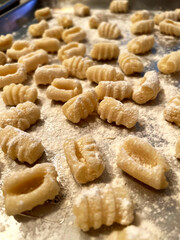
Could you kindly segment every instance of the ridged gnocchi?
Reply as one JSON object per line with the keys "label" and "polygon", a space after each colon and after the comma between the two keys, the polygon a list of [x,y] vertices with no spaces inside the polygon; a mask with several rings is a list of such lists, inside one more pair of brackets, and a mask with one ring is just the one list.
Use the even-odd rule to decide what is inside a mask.
{"label": "ridged gnocchi", "polygon": [[171,53],[164,56],[159,60],[157,65],[160,72],[164,73],[165,74],[169,74],[180,71],[180,50],[178,51],[171,52]]}
{"label": "ridged gnocchi", "polygon": [[178,21],[178,13],[175,11],[166,11],[159,14],[156,14],[154,18],[155,25],[156,23],[157,25],[162,21],[165,19],[170,19],[176,21]]}
{"label": "ridged gnocchi", "polygon": [[48,23],[44,20],[42,20],[38,23],[32,24],[28,27],[28,30],[29,34],[33,37],[41,37],[46,29],[50,28],[49,27]]}
{"label": "ridged gnocchi", "polygon": [[44,7],[46,8],[43,8],[36,10],[34,16],[35,14],[35,18],[39,21],[43,20],[44,18],[44,20],[48,19],[52,17],[51,9],[48,7]]}
{"label": "ridged gnocchi", "polygon": [[86,5],[81,3],[77,3],[73,6],[74,10],[74,15],[81,17],[88,16],[90,15],[90,8]]}
{"label": "ridged gnocchi", "polygon": [[78,42],[83,41],[86,37],[86,32],[81,28],[76,26],[74,27],[73,27],[63,31],[62,38],[65,43],[74,42]]}
{"label": "ridged gnocchi", "polygon": [[7,63],[7,58],[5,53],[0,51],[0,65],[3,65]]}
{"label": "ridged gnocchi", "polygon": [[151,50],[154,44],[154,36],[152,35],[146,36],[148,35],[141,35],[143,36],[139,36],[133,39],[129,42],[128,43],[128,51],[133,53],[136,54],[143,54]]}
{"label": "ridged gnocchi", "polygon": [[12,34],[8,34],[6,35],[1,35],[0,38],[0,51],[4,52],[5,51],[10,48],[12,44],[14,39],[13,38]]}
{"label": "ridged gnocchi", "polygon": [[172,122],[173,122],[178,126],[180,127],[180,93],[175,96],[176,97],[171,98],[164,110],[164,117],[167,121]]}
{"label": "ridged gnocchi", "polygon": [[42,49],[46,51],[47,52],[53,53],[58,51],[60,47],[60,43],[58,39],[54,38],[46,37],[42,38],[34,40],[33,39],[34,48],[35,50]]}
{"label": "ridged gnocchi", "polygon": [[131,22],[133,23],[138,21],[145,20],[149,19],[149,11],[145,10],[139,10],[141,11],[136,11],[136,12],[132,14],[131,18]]}
{"label": "ridged gnocchi", "polygon": [[119,37],[121,34],[121,32],[117,24],[105,22],[101,22],[98,28],[98,33],[100,37],[110,39],[115,39],[119,38]]}
{"label": "ridged gnocchi", "polygon": [[177,22],[172,20],[166,19],[162,21],[161,21],[159,25],[159,28],[160,32],[168,35],[180,36],[180,23]]}
{"label": "ridged gnocchi", "polygon": [[64,28],[69,28],[73,26],[73,22],[72,18],[68,15],[64,15],[60,16],[57,18],[58,24]]}
{"label": "ridged gnocchi", "polygon": [[107,16],[102,12],[99,12],[94,14],[90,17],[89,22],[89,27],[91,28],[95,28],[95,29],[99,27],[97,26],[99,26],[101,22],[107,22],[108,20]]}
{"label": "ridged gnocchi", "polygon": [[63,39],[62,38],[62,34],[64,30],[65,29],[61,26],[58,26],[48,29],[45,30],[42,36],[44,37],[42,38],[48,38],[46,37],[51,38],[55,38],[59,40]]}
{"label": "ridged gnocchi", "polygon": [[102,60],[108,60],[117,59],[119,55],[119,48],[117,44],[110,42],[100,42],[95,44],[94,44],[90,54],[93,59]]}
{"label": "ridged gnocchi", "polygon": [[180,158],[180,136],[179,136],[177,141],[176,144],[176,158]]}
{"label": "ridged gnocchi", "polygon": [[151,33],[153,31],[154,27],[154,21],[150,19],[148,20],[144,20],[138,21],[132,24],[131,28],[131,32],[134,34],[144,34]]}
{"label": "ridged gnocchi", "polygon": [[114,0],[112,1],[111,2],[109,8],[112,13],[124,13],[128,12],[128,0]]}

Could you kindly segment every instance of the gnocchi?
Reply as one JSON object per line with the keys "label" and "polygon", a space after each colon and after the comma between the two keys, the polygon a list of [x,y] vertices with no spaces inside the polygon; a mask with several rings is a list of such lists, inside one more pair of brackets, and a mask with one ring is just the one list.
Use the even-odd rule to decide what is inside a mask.
{"label": "gnocchi", "polygon": [[174,21],[172,20],[166,19],[162,21],[161,21],[159,25],[159,28],[160,32],[168,35],[180,36],[180,23]]}
{"label": "gnocchi", "polygon": [[115,39],[119,38],[119,37],[121,34],[121,32],[117,24],[110,23],[106,22],[101,22],[98,28],[98,33],[100,37],[110,39]]}
{"label": "gnocchi", "polygon": [[78,42],[82,41],[86,38],[86,34],[84,30],[81,28],[76,26],[74,27],[73,27],[63,31],[62,38],[65,43],[74,42]]}
{"label": "gnocchi", "polygon": [[89,22],[89,27],[91,28],[95,28],[95,29],[99,27],[97,26],[99,26],[101,22],[107,22],[108,20],[106,15],[102,12],[99,12],[94,14],[90,17]]}
{"label": "gnocchi", "polygon": [[13,38],[12,34],[8,34],[6,35],[1,35],[0,38],[0,51],[4,52],[5,51],[10,48],[12,44],[14,39]]}
{"label": "gnocchi", "polygon": [[42,49],[46,51],[47,52],[53,53],[58,51],[60,47],[60,43],[58,39],[54,38],[46,37],[42,38],[34,40],[33,39],[34,48],[35,50]]}
{"label": "gnocchi", "polygon": [[74,13],[75,15],[80,17],[89,16],[90,14],[90,8],[86,5],[81,3],[76,3],[73,7],[74,9]]}
{"label": "gnocchi", "polygon": [[145,10],[139,10],[141,11],[137,11],[133,14],[132,14],[131,18],[131,22],[133,23],[138,21],[145,20],[149,19],[149,11]]}
{"label": "gnocchi", "polygon": [[44,7],[46,8],[39,9],[35,11],[35,18],[39,21],[44,20],[42,19],[46,20],[52,17],[51,9],[48,7]]}
{"label": "gnocchi", "polygon": [[3,65],[7,63],[7,58],[5,53],[0,51],[0,65]]}
{"label": "gnocchi", "polygon": [[156,14],[154,18],[154,20],[155,24],[159,25],[159,23],[165,19],[170,19],[176,21],[178,21],[178,13],[175,11],[166,11],[159,14]]}
{"label": "gnocchi", "polygon": [[42,20],[38,23],[32,24],[28,27],[28,31],[31,36],[34,37],[41,37],[43,34],[45,30],[49,28],[49,26],[47,22],[48,21]]}
{"label": "gnocchi", "polygon": [[90,54],[93,59],[96,59],[100,61],[101,60],[108,60],[117,59],[119,55],[119,49],[117,44],[110,42],[100,42],[95,44],[94,44]]}
{"label": "gnocchi", "polygon": [[164,56],[158,61],[158,65],[157,65],[160,72],[164,73],[165,74],[169,74],[180,71],[180,50],[178,51],[171,52],[171,53]]}
{"label": "gnocchi", "polygon": [[73,22],[72,18],[68,15],[66,15],[62,16],[64,15],[61,16],[57,18],[58,24],[64,28],[69,28],[73,26]]}
{"label": "gnocchi", "polygon": [[65,29],[61,26],[58,26],[48,29],[45,30],[42,36],[44,37],[42,38],[48,38],[46,37],[51,38],[55,38],[59,40],[63,39],[62,38],[62,34],[64,30]]}
{"label": "gnocchi", "polygon": [[176,158],[180,158],[180,137],[179,135],[176,145]]}
{"label": "gnocchi", "polygon": [[146,36],[148,35],[143,35],[138,37],[137,37],[133,39],[129,42],[128,43],[128,51],[133,53],[136,54],[143,54],[151,50],[154,44],[154,36],[152,35]]}
{"label": "gnocchi", "polygon": [[131,28],[131,32],[134,34],[144,34],[151,33],[153,31],[154,27],[154,21],[150,19],[148,20],[144,20],[138,21],[132,24]]}
{"label": "gnocchi", "polygon": [[112,13],[124,13],[128,12],[128,0],[114,0],[112,1],[111,2],[109,8]]}

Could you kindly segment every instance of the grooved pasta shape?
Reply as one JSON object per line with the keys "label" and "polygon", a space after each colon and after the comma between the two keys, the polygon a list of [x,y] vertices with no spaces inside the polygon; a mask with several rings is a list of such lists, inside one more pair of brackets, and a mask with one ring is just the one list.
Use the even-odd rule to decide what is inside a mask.
{"label": "grooved pasta shape", "polygon": [[70,76],[79,78],[80,79],[86,79],[86,73],[87,69],[93,65],[93,61],[87,58],[88,57],[84,58],[80,56],[74,56],[68,59],[64,60],[62,64],[65,66]]}
{"label": "grooved pasta shape", "polygon": [[95,186],[88,189],[83,189],[79,195],[75,200],[73,207],[73,211],[76,217],[76,222],[78,226],[84,231],[88,231],[91,227],[95,229],[100,228],[103,224],[107,226],[111,225],[115,222],[124,225],[130,225],[134,218],[134,207],[133,203],[125,186],[119,179],[115,179],[111,184],[99,184]]}
{"label": "grooved pasta shape", "polygon": [[111,39],[115,39],[119,38],[119,37],[121,34],[121,32],[117,24],[110,23],[106,22],[102,22],[102,24],[101,22],[98,28],[98,32],[99,36],[104,38]]}
{"label": "grooved pasta shape", "polygon": [[64,15],[61,16],[57,18],[58,24],[64,28],[69,28],[73,26],[73,22],[72,18],[68,15],[66,15],[62,16]]}
{"label": "grooved pasta shape", "polygon": [[100,176],[103,172],[105,167],[102,161],[102,157],[98,149],[95,141],[92,136],[88,135],[84,135],[84,136],[77,140],[71,139],[66,140],[64,144],[64,151],[68,165],[69,165],[71,172],[77,182],[82,184],[85,183],[92,181]]}
{"label": "grooved pasta shape", "polygon": [[175,8],[175,12],[177,13],[178,16],[177,17],[178,22],[180,19],[180,8],[176,9]]}
{"label": "grooved pasta shape", "polygon": [[176,158],[180,158],[180,137],[179,135],[176,145]]}
{"label": "grooved pasta shape", "polygon": [[158,24],[165,19],[170,19],[176,21],[178,21],[178,13],[175,11],[166,11],[159,14],[156,14],[154,18],[155,25],[156,24]]}
{"label": "grooved pasta shape", "polygon": [[169,74],[180,71],[180,50],[178,51],[171,52],[171,53],[164,56],[160,59],[158,63],[158,67],[159,71],[160,71],[165,74]]}
{"label": "grooved pasta shape", "polygon": [[99,26],[101,22],[107,22],[108,20],[106,15],[102,12],[99,12],[94,14],[90,17],[89,22],[89,27],[91,28],[95,28],[95,29],[99,27],[97,26]]}
{"label": "grooved pasta shape", "polygon": [[44,18],[44,20],[48,19],[52,17],[51,9],[48,7],[47,7],[40,9],[36,10],[34,16],[35,14],[35,18],[39,21],[43,20]]}
{"label": "grooved pasta shape", "polygon": [[123,80],[124,78],[124,76],[121,71],[117,68],[110,65],[104,64],[102,65],[96,65],[88,68],[87,72],[86,73],[87,79],[93,82],[98,83],[101,81],[116,81]]}
{"label": "grooved pasta shape", "polygon": [[59,40],[63,39],[62,38],[62,34],[64,30],[62,26],[58,26],[48,29],[46,29],[43,34],[43,38],[46,37],[44,38],[48,37],[51,38],[55,38]]}
{"label": "grooved pasta shape", "polygon": [[7,63],[7,58],[5,53],[0,51],[0,65],[3,65]]}
{"label": "grooved pasta shape", "polygon": [[171,98],[164,110],[164,117],[167,121],[172,122],[173,122],[178,126],[180,127],[180,93],[178,93],[175,97]]}
{"label": "grooved pasta shape", "polygon": [[159,25],[160,32],[168,35],[180,36],[180,23],[174,21],[172,20],[166,19],[162,21],[161,21]]}
{"label": "grooved pasta shape", "polygon": [[139,72],[139,73],[143,71],[144,67],[142,61],[141,62],[140,58],[133,54],[128,52],[126,53],[127,52],[120,54],[118,61],[121,69],[126,75],[130,75],[134,73]]}
{"label": "grooved pasta shape", "polygon": [[153,31],[154,27],[154,21],[150,19],[148,20],[144,20],[138,21],[132,24],[131,28],[131,32],[134,34],[142,34],[151,33]]}
{"label": "grooved pasta shape", "polygon": [[74,97],[82,93],[82,88],[81,84],[78,80],[61,78],[57,78],[55,79],[54,79],[50,86],[47,88],[46,93],[46,94],[48,98],[53,100],[65,102]]}
{"label": "grooved pasta shape", "polygon": [[137,11],[133,14],[132,14],[131,18],[131,22],[133,23],[138,21],[145,20],[149,19],[149,11],[145,10],[139,10],[141,11]]}
{"label": "grooved pasta shape", "polygon": [[41,20],[40,22],[35,24],[31,24],[28,28],[28,30],[29,34],[33,37],[41,37],[43,34],[45,30],[49,28],[48,24],[45,20]]}
{"label": "grooved pasta shape", "polygon": [[35,162],[42,156],[44,149],[43,145],[41,143],[38,139],[23,131],[19,129],[12,126],[6,126],[6,127],[0,130],[0,145],[3,152],[9,156],[13,160],[17,159],[21,162],[29,162],[27,163],[32,164]]}
{"label": "grooved pasta shape", "polygon": [[101,119],[105,120],[109,123],[115,122],[116,125],[123,125],[128,128],[133,128],[138,120],[138,111],[135,107],[128,104],[123,104],[119,101],[111,97],[104,97],[104,98],[100,103],[98,107],[98,114],[99,114]]}
{"label": "grooved pasta shape", "polygon": [[10,48],[13,42],[13,38],[12,34],[8,34],[6,35],[1,35],[0,38],[0,51],[5,51]]}
{"label": "grooved pasta shape", "polygon": [[95,44],[94,44],[90,54],[93,59],[102,60],[108,60],[117,59],[119,55],[119,49],[117,44],[109,42],[100,42]]}
{"label": "grooved pasta shape", "polygon": [[52,53],[57,52],[60,47],[60,43],[58,39],[54,38],[44,37],[45,38],[41,38],[39,39],[33,40],[34,48],[35,50],[40,49],[42,49],[46,51],[47,52],[48,52]]}
{"label": "grooved pasta shape", "polygon": [[75,42],[79,42],[85,39],[86,38],[86,34],[84,30],[81,28],[76,26],[69,29],[65,30],[64,31],[62,35],[62,38],[65,43],[73,42],[73,41]]}
{"label": "grooved pasta shape", "polygon": [[124,13],[128,12],[128,0],[113,0],[110,4],[109,8],[111,12],[116,13]]}
{"label": "grooved pasta shape", "polygon": [[86,5],[81,3],[77,3],[73,6],[74,10],[74,15],[81,17],[88,16],[90,15],[90,8]]}
{"label": "grooved pasta shape", "polygon": [[165,172],[167,172],[169,168],[167,164],[166,165],[165,160],[162,155],[145,140],[141,138],[139,138],[135,136],[129,136],[125,138],[125,140],[119,145],[118,149],[117,160],[117,166],[130,175],[142,182],[158,190],[166,188],[168,186],[168,182],[166,181]]}
{"label": "grooved pasta shape", "polygon": [[69,100],[63,105],[62,110],[63,114],[65,115],[67,119],[74,123],[78,123],[81,119],[85,119],[86,118],[97,109],[98,101],[97,96],[94,90],[89,90],[79,95],[74,97]]}
{"label": "grooved pasta shape", "polygon": [[12,107],[8,110],[0,113],[0,127],[3,128],[9,125],[13,126],[22,130],[26,130],[27,129],[39,119],[40,119],[40,110],[38,106],[37,106],[33,103],[29,101],[26,101],[28,102],[18,104],[16,107]]}
{"label": "grooved pasta shape", "polygon": [[150,100],[152,100],[156,98],[158,93],[159,93],[160,89],[160,84],[157,73],[154,71],[149,71],[148,73],[147,71],[143,78],[139,79],[135,84],[133,91],[132,98],[135,102],[139,104],[143,104]]}
{"label": "grooved pasta shape", "polygon": [[154,36],[152,35],[146,36],[148,35],[141,35],[143,36],[139,36],[133,39],[129,42],[128,43],[128,51],[133,53],[136,54],[143,54],[151,50],[154,44]]}
{"label": "grooved pasta shape", "polygon": [[54,166],[50,163],[41,163],[43,164],[38,164],[31,168],[27,168],[13,173],[9,176],[5,178],[3,186],[3,192],[5,203],[5,210],[7,215],[16,215],[21,213],[32,209],[36,206],[43,204],[46,200],[53,200],[59,192],[59,187],[58,183],[56,179],[57,177],[57,173]]}

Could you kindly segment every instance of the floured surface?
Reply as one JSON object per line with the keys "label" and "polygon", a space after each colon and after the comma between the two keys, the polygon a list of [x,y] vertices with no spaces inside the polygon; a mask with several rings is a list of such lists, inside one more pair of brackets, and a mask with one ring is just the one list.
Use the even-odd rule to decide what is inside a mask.
{"label": "floured surface", "polygon": [[[75,226],[72,210],[73,201],[76,196],[84,186],[77,184],[73,178],[64,156],[63,143],[66,138],[78,138],[86,134],[92,134],[103,155],[103,158],[106,165],[106,169],[101,177],[88,185],[111,182],[116,177],[122,178],[126,183],[135,205],[135,219],[134,224],[149,230],[161,239],[167,240],[173,240],[178,239],[180,218],[180,162],[175,157],[175,146],[177,139],[180,134],[180,129],[175,125],[164,120],[163,111],[167,101],[177,93],[180,85],[178,81],[180,78],[180,72],[171,76],[158,73],[162,89],[156,99],[141,106],[136,105],[139,110],[139,120],[135,127],[131,129],[110,124],[100,119],[96,113],[83,120],[78,124],[74,124],[66,120],[61,110],[62,103],[49,100],[46,96],[45,91],[47,87],[43,86],[38,87],[38,101],[36,102],[41,109],[41,120],[26,131],[42,140],[45,149],[45,153],[38,163],[47,161],[53,163],[58,173],[58,180],[61,186],[61,191],[54,201],[50,201],[43,205],[37,207],[31,211],[24,214],[13,217],[9,217],[5,215],[2,193],[0,199],[0,239],[12,239],[27,240],[32,239],[36,240],[77,239],[104,239],[115,229],[122,229],[121,225],[115,224],[111,227],[102,227],[98,230],[92,230],[85,234]],[[120,141],[130,134],[147,138],[150,143],[165,157],[170,166],[170,170],[167,174],[167,178],[169,183],[169,187],[162,191],[157,191],[143,184],[124,173],[116,167],[116,150]],[[160,34],[155,28],[155,45],[151,52],[145,55],[140,56],[144,63],[145,67],[144,73],[148,70],[157,70],[157,62],[164,54],[177,49],[180,42],[177,38]],[[106,12],[110,22],[117,23],[121,30],[123,37],[118,40],[110,40],[119,45],[121,53],[127,50],[126,44],[133,36],[130,32],[130,14],[111,14],[108,9]],[[100,41],[109,41],[98,37],[98,32],[94,29],[89,29],[88,22],[89,17],[83,18],[73,17],[74,23],[87,31],[87,39],[86,43],[87,49],[86,53],[88,56],[93,44]],[[27,165],[12,160],[6,156],[0,150],[0,169],[1,185],[5,176],[16,170],[25,168]],[[17,39],[31,39],[25,34],[27,26],[26,26],[13,36]],[[80,80],[84,89],[94,88],[97,84],[93,84],[86,80]],[[134,77],[125,77],[132,85],[141,75],[137,75]],[[29,74],[28,79],[25,84],[36,86],[32,78],[32,74]],[[59,63],[56,55],[49,55],[49,59],[54,63]],[[0,96],[0,112],[6,109],[5,105]],[[51,26],[58,25],[55,19],[49,21]],[[118,66],[115,61],[106,63]],[[54,12],[54,16],[58,16],[59,13],[57,9]]]}

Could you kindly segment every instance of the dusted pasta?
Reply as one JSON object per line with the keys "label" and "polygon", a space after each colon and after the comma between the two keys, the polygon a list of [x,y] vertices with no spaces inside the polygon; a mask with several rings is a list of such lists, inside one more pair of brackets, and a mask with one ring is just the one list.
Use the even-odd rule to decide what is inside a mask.
{"label": "dusted pasta", "polygon": [[180,160],[180,136],[179,136],[177,141],[176,144],[176,158],[179,158]]}
{"label": "dusted pasta", "polygon": [[176,21],[178,21],[178,12],[174,11],[166,11],[159,14],[156,14],[154,18],[155,25],[156,24],[158,24],[165,19],[170,19]]}
{"label": "dusted pasta", "polygon": [[115,0],[111,1],[109,8],[111,12],[116,13],[124,13],[128,12],[128,0]]}
{"label": "dusted pasta", "polygon": [[42,49],[46,51],[47,52],[53,53],[58,51],[60,47],[60,43],[58,39],[54,38],[46,37],[42,38],[34,40],[33,39],[34,48],[35,50],[40,49]]}
{"label": "dusted pasta", "polygon": [[93,59],[102,60],[108,60],[117,59],[119,55],[119,49],[117,44],[110,42],[100,42],[95,44],[94,44],[90,54]]}
{"label": "dusted pasta", "polygon": [[149,11],[145,10],[139,10],[141,11],[136,11],[136,12],[132,14],[131,18],[131,22],[133,23],[138,21],[145,20],[149,19]]}
{"label": "dusted pasta", "polygon": [[153,31],[154,27],[154,21],[150,19],[148,20],[144,20],[138,21],[132,24],[131,28],[131,32],[134,34],[144,34],[151,33]]}
{"label": "dusted pasta", "polygon": [[117,24],[110,23],[106,22],[101,22],[98,28],[98,30],[99,36],[104,38],[111,39],[115,39],[119,38],[119,37],[121,34],[121,32]]}
{"label": "dusted pasta", "polygon": [[31,36],[34,37],[41,37],[43,34],[45,30],[49,28],[48,23],[44,20],[42,20],[38,23],[32,24],[28,27],[28,31]]}
{"label": "dusted pasta", "polygon": [[74,42],[78,42],[83,41],[86,37],[86,32],[81,28],[76,26],[74,27],[73,27],[63,31],[62,38],[65,43]]}
{"label": "dusted pasta", "polygon": [[63,39],[62,38],[62,34],[64,30],[62,26],[58,26],[48,29],[46,29],[43,34],[43,38],[48,38],[46,37],[51,38],[55,38],[59,40]]}
{"label": "dusted pasta", "polygon": [[0,51],[0,65],[3,65],[7,63],[7,58],[5,53]]}
{"label": "dusted pasta", "polygon": [[166,19],[162,21],[161,21],[159,25],[160,32],[168,35],[180,36],[180,23],[174,21],[172,20]]}
{"label": "dusted pasta", "polygon": [[44,20],[48,19],[52,17],[51,9],[48,7],[47,7],[40,9],[36,10],[34,16],[35,14],[35,18],[39,21],[43,20],[44,18]]}
{"label": "dusted pasta", "polygon": [[1,35],[0,38],[0,51],[4,51],[3,52],[10,48],[13,42],[13,38],[12,34],[9,34],[5,35]]}
{"label": "dusted pasta", "polygon": [[146,36],[148,35],[143,35],[138,37],[137,37],[133,39],[129,42],[128,43],[128,51],[133,53],[136,54],[143,54],[151,50],[154,44],[154,36],[152,35]]}
{"label": "dusted pasta", "polygon": [[90,8],[86,5],[81,3],[76,3],[73,7],[74,9],[74,13],[75,15],[80,17],[89,16],[90,14]]}
{"label": "dusted pasta", "polygon": [[102,12],[99,12],[94,14],[90,17],[89,22],[89,27],[91,28],[95,28],[95,29],[99,27],[97,26],[99,26],[101,22],[107,22],[108,20],[106,15]]}
{"label": "dusted pasta", "polygon": [[171,53],[164,56],[159,61],[157,66],[158,66],[159,71],[165,74],[169,74],[180,71],[180,50],[178,51],[171,52]]}
{"label": "dusted pasta", "polygon": [[68,15],[63,15],[57,18],[58,24],[64,28],[69,28],[73,26],[73,22],[72,18]]}

